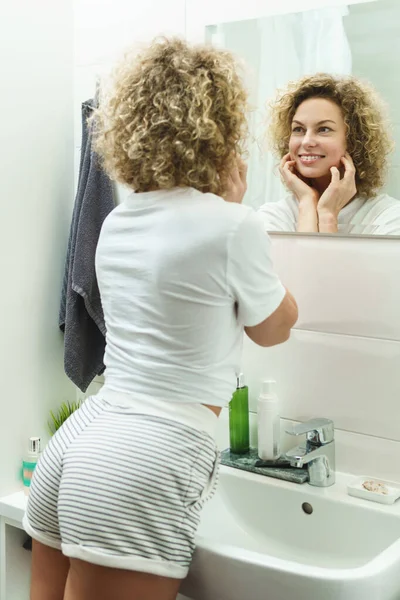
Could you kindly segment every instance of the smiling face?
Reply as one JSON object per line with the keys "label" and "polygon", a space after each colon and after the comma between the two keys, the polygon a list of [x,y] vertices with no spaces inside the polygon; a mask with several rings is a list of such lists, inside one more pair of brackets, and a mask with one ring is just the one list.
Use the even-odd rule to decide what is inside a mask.
{"label": "smiling face", "polygon": [[295,161],[297,170],[304,178],[316,179],[330,176],[330,169],[333,165],[339,168],[342,164],[341,159],[346,151],[346,126],[339,106],[329,99],[314,97],[303,101],[299,106],[293,118],[291,134],[289,141],[289,150],[291,157]]}

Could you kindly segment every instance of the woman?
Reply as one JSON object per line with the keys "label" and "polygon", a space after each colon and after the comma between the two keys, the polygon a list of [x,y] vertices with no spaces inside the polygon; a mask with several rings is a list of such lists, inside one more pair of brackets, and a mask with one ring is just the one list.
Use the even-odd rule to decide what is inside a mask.
{"label": "woman", "polygon": [[282,179],[291,194],[279,201],[266,203],[259,209],[263,215],[265,226],[268,231],[285,231],[390,235],[400,235],[400,201],[380,192],[385,180],[388,156],[392,146],[380,101],[373,89],[353,77],[335,77],[328,74],[316,74],[291,83],[272,106],[270,132],[273,149],[280,158],[280,171]]}
{"label": "woman", "polygon": [[97,396],[89,398],[52,438],[35,470],[24,526],[34,540],[32,571],[31,600],[173,600],[189,568],[201,509],[214,490],[218,468],[215,432],[219,412],[230,400],[240,359],[243,330],[258,345],[267,346],[285,342],[297,317],[297,305],[273,271],[270,256],[270,244],[258,214],[240,204],[246,189],[246,168],[239,157],[246,128],[246,95],[231,54],[206,47],[192,48],[179,40],[158,40],[138,56],[127,57],[116,71],[111,93],[94,116],[95,146],[109,175],[132,189],[132,194],[110,214],[103,225],[96,256],[96,269],[107,329],[105,385]]}

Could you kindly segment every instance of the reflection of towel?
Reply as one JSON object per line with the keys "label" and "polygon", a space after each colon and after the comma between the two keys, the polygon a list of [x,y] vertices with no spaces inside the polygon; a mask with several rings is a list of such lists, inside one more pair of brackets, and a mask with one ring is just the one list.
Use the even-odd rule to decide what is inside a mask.
{"label": "reflection of towel", "polygon": [[98,158],[91,148],[91,135],[87,125],[87,119],[94,109],[94,101],[90,100],[82,103],[82,140],[79,179],[69,238],[59,318],[59,325],[64,334],[64,363],[65,371],[69,378],[84,392],[95,376],[102,373],[104,369],[103,361],[105,346],[105,323],[95,271],[95,254],[102,223],[106,217],[114,207],[113,189],[111,181],[100,167]]}
{"label": "reflection of towel", "polygon": [[[344,24],[344,17],[349,14],[348,6],[335,6],[302,12],[297,15],[297,25],[296,32],[301,38],[301,60],[303,73],[308,75],[320,72],[329,73],[336,75],[350,75],[352,71],[352,57],[351,50]],[[313,31],[313,35],[308,34]]]}

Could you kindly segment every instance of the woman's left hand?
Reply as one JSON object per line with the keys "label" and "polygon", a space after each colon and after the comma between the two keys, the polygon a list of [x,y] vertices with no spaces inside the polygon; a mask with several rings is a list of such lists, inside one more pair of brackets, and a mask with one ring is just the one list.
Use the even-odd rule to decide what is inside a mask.
{"label": "woman's left hand", "polygon": [[331,182],[320,198],[317,207],[319,223],[319,232],[337,232],[337,220],[340,212],[351,200],[357,193],[355,178],[356,171],[350,155],[346,152],[345,156],[341,160],[344,166],[344,174],[342,180],[340,177],[340,172],[338,168],[334,167],[330,169],[332,177]]}

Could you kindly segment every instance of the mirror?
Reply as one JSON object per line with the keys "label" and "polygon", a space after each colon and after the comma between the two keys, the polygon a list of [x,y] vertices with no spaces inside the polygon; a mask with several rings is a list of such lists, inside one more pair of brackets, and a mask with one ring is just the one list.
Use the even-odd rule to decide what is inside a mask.
{"label": "mirror", "polygon": [[[248,189],[244,202],[261,212],[268,232],[334,233],[340,235],[400,236],[400,119],[398,115],[398,90],[400,86],[400,73],[397,63],[400,52],[400,38],[398,31],[400,20],[400,2],[396,0],[380,0],[360,4],[327,8],[208,26],[206,33],[207,41],[233,51],[244,63],[244,74],[252,109],[249,120],[250,132],[248,168]],[[296,176],[294,183],[297,194],[293,194],[283,185],[279,169],[280,157],[271,150],[278,145],[282,154],[289,152],[294,162],[285,166]],[[333,76],[338,91],[337,79],[352,76],[356,82],[341,85],[337,103],[329,99],[315,98],[316,90],[324,90]],[[336,173],[343,190],[345,169],[349,185],[339,201],[326,189],[332,179],[330,169],[333,165],[340,167]],[[313,92],[303,103],[296,99],[305,86],[298,81],[307,76],[307,90],[313,86]],[[351,175],[351,163],[340,160],[347,148],[354,161],[356,175]],[[274,117],[279,116],[281,125],[274,130],[273,145],[268,134]],[[336,227],[329,222],[332,211],[336,213]],[[285,93],[285,100],[278,105],[276,100]],[[299,197],[302,201],[303,212],[299,214]],[[323,80],[315,75],[320,73],[328,74]],[[286,94],[291,81],[291,95]],[[282,133],[290,128],[286,138]],[[275,102],[272,112],[268,107]]]}

